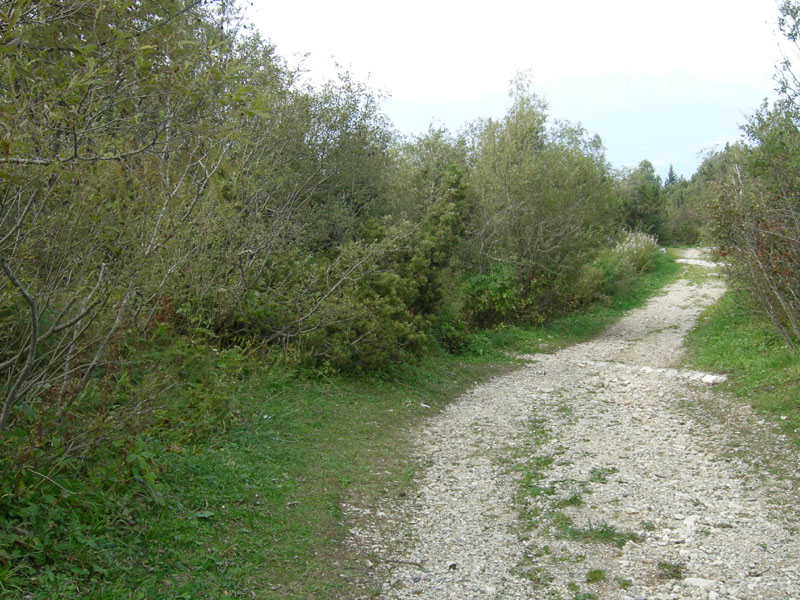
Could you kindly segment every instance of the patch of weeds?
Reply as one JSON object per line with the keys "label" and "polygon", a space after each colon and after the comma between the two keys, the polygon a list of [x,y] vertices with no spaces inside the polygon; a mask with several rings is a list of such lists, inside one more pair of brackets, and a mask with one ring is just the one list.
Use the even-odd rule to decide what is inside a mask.
{"label": "patch of weeds", "polygon": [[586,583],[598,583],[606,581],[606,574],[604,570],[600,569],[593,569],[587,572],[586,579]]}
{"label": "patch of weeds", "polygon": [[554,484],[563,486],[565,487],[570,486],[578,489],[580,493],[592,493],[588,486],[587,482],[570,478],[565,478],[563,479],[554,479],[553,482]]}
{"label": "patch of weeds", "polygon": [[576,507],[580,506],[584,504],[582,497],[579,493],[575,493],[570,496],[554,503],[554,508],[563,508],[571,506]]}
{"label": "patch of weeds", "polygon": [[580,589],[580,585],[574,582],[569,582],[567,585],[567,589],[571,592],[578,592]]}
{"label": "patch of weeds", "polygon": [[553,463],[554,458],[549,456],[534,456],[527,462],[516,467],[524,472],[520,482],[520,490],[522,495],[527,497],[536,498],[545,495],[550,496],[554,495],[556,491],[554,487],[550,486],[543,486],[538,483],[544,478],[543,471]]}
{"label": "patch of weeds", "polygon": [[524,453],[528,455],[527,461],[517,463],[512,469],[521,473],[515,496],[515,504],[520,515],[520,532],[530,531],[539,525],[539,519],[543,507],[538,504],[540,498],[556,495],[556,486],[543,484],[545,470],[551,467],[555,460],[554,456],[536,455],[530,456],[535,448],[539,447],[549,439],[550,433],[543,420],[532,420],[529,424],[530,436],[525,448],[520,449],[520,456]]}
{"label": "patch of weeds", "polygon": [[577,554],[572,557],[571,562],[574,564],[580,564],[586,561],[586,555],[582,554]]}
{"label": "patch of weeds", "polygon": [[633,586],[633,582],[631,580],[623,578],[617,577],[615,580],[621,589],[626,590]]}
{"label": "patch of weeds", "polygon": [[568,539],[588,543],[597,543],[606,544],[621,548],[630,541],[638,542],[642,540],[636,533],[618,531],[614,526],[604,522],[597,525],[589,524],[589,526],[584,528],[576,527],[572,524],[571,520],[562,513],[557,513],[554,522],[559,536]]}
{"label": "patch of weeds", "polygon": [[525,570],[520,570],[516,573],[521,577],[527,579],[534,587],[539,588],[548,586],[553,580],[553,576],[546,573],[544,567],[536,567]]}
{"label": "patch of weeds", "polygon": [[530,497],[535,498],[542,496],[551,496],[555,494],[556,490],[552,487],[543,487],[536,484],[532,484],[528,486],[527,485],[526,489]]}
{"label": "patch of weeds", "polygon": [[608,483],[608,476],[617,473],[618,469],[615,467],[610,467],[606,468],[600,467],[602,468],[593,468],[590,475],[589,481],[592,482],[604,484]]}
{"label": "patch of weeds", "polygon": [[571,415],[574,413],[574,409],[570,406],[562,403],[558,406],[557,410],[562,416],[566,417]]}
{"label": "patch of weeds", "polygon": [[542,419],[531,419],[528,423],[529,434],[531,443],[535,445],[540,445],[546,443],[550,437],[550,431],[546,424],[546,420]]}
{"label": "patch of weeds", "polygon": [[651,521],[643,521],[642,524],[642,528],[646,531],[647,531],[651,532],[656,530],[656,524]]}
{"label": "patch of weeds", "polygon": [[572,519],[561,511],[557,511],[551,515],[552,523],[557,530],[561,531],[565,531],[571,527],[572,527]]}
{"label": "patch of weeds", "polygon": [[540,471],[551,466],[554,461],[554,458],[550,456],[535,456],[529,461],[529,465],[534,469]]}
{"label": "patch of weeds", "polygon": [[685,568],[683,564],[679,562],[675,563],[664,561],[660,561],[657,566],[661,577],[665,579],[672,579],[679,580],[685,578],[684,568]]}

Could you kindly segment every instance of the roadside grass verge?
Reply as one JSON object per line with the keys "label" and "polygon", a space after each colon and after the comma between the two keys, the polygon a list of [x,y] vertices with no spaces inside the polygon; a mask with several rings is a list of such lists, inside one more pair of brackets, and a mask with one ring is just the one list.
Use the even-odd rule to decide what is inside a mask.
{"label": "roadside grass verge", "polygon": [[[58,564],[14,570],[14,563],[0,555],[0,598],[82,598],[189,599],[248,598],[275,600],[345,597],[356,586],[368,586],[369,573],[362,558],[343,547],[351,523],[346,523],[341,505],[353,501],[369,507],[379,498],[407,493],[415,467],[404,438],[410,425],[434,413],[476,383],[518,364],[500,353],[479,357],[453,357],[442,352],[428,358],[423,365],[399,367],[392,377],[328,378],[297,374],[281,367],[265,368],[253,359],[240,377],[228,381],[214,393],[231,395],[230,420],[216,423],[218,429],[188,438],[165,426],[138,433],[136,454],[128,450],[127,456],[143,456],[152,478],[152,494],[140,489],[124,504],[124,517],[92,501],[92,490],[72,490],[84,499],[73,498],[73,512],[59,523],[68,533],[47,543],[50,551],[59,556]],[[217,354],[208,348],[192,363],[196,372],[181,374],[199,385],[211,386]],[[112,486],[114,474],[98,468],[89,472],[90,487]],[[131,459],[115,461],[113,448],[100,456],[122,472]],[[18,544],[36,541],[27,537],[9,545],[8,559]],[[56,496],[59,490],[41,486],[42,493]],[[171,414],[163,419],[176,423],[181,415]]]}
{"label": "roadside grass verge", "polygon": [[120,395],[141,386],[169,390],[131,431],[111,439],[69,477],[32,473],[29,499],[0,524],[0,598],[121,599],[197,599],[240,598],[274,600],[351,597],[356,593],[377,593],[377,578],[364,559],[381,560],[365,550],[360,554],[345,545],[352,524],[342,506],[375,507],[381,499],[410,496],[417,464],[410,451],[408,431],[477,383],[520,365],[507,351],[549,351],[595,335],[626,310],[639,305],[674,278],[679,267],[659,253],[654,270],[637,281],[626,293],[588,311],[535,329],[507,328],[475,335],[468,354],[459,357],[436,351],[419,364],[400,366],[388,374],[346,377],[296,371],[280,364],[267,365],[257,354],[232,348],[221,352],[203,342],[163,339],[157,347],[143,348],[141,363],[115,375]]}
{"label": "roadside grass verge", "polygon": [[686,364],[698,369],[729,374],[727,389],[737,398],[749,403],[755,410],[778,423],[785,434],[800,448],[800,439],[800,354],[787,348],[769,320],[755,312],[737,292],[729,291],[720,301],[705,311],[686,339],[687,353]]}

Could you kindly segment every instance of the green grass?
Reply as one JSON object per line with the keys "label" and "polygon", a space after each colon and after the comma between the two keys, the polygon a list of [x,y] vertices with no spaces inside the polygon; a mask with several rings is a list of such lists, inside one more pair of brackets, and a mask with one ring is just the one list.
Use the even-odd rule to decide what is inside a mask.
{"label": "green grass", "polygon": [[593,569],[588,571],[586,577],[586,583],[597,583],[606,581],[606,574],[604,570],[600,569]]}
{"label": "green grass", "polygon": [[554,516],[555,532],[557,537],[585,543],[596,543],[610,545],[621,549],[630,541],[638,542],[642,539],[636,533],[617,530],[613,525],[604,522],[597,525],[590,524],[586,527],[575,527],[570,518],[557,512]]}
{"label": "green grass", "polygon": [[584,502],[581,495],[577,493],[575,493],[570,496],[554,503],[554,508],[575,507],[583,506]]}
{"label": "green grass", "polygon": [[686,344],[689,351],[685,362],[695,368],[708,371],[727,373],[729,377],[727,387],[735,396],[748,403],[760,413],[777,422],[783,431],[800,448],[800,397],[797,392],[800,387],[800,352],[794,352],[786,347],[770,322],[756,313],[734,292],[728,292],[718,303],[705,311],[694,330],[688,335]]}
{"label": "green grass", "polygon": [[[295,375],[281,368],[262,369],[255,363],[215,393],[234,392],[235,402],[228,407],[235,417],[191,439],[167,428],[140,433],[144,466],[156,476],[152,498],[140,486],[130,485],[131,502],[119,501],[125,517],[93,503],[87,491],[60,526],[74,533],[48,542],[56,565],[11,572],[0,553],[0,598],[66,598],[221,598],[294,599],[342,597],[358,580],[368,587],[370,574],[363,559],[343,546],[350,527],[341,506],[350,500],[368,508],[384,498],[399,498],[411,492],[415,466],[404,434],[416,422],[436,412],[475,383],[517,364],[499,353],[490,358],[454,357],[442,353],[429,357],[424,365],[400,367],[392,378],[316,378]],[[214,377],[211,350],[206,360],[193,365]],[[191,375],[202,381],[204,372]],[[168,416],[173,423],[180,415]]]}
{"label": "green grass", "polygon": [[609,467],[607,468],[593,468],[590,475],[589,481],[592,482],[604,484],[608,483],[608,476],[615,474],[619,471],[616,467]]}
{"label": "green grass", "polygon": [[621,589],[625,590],[628,589],[633,586],[633,582],[631,580],[623,578],[617,577],[615,580]]}

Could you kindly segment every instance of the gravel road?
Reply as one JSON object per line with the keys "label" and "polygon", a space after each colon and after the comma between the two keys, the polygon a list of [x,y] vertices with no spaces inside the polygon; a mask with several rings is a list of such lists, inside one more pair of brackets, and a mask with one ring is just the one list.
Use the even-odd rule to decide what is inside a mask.
{"label": "gravel road", "polygon": [[[714,275],[699,283],[682,278],[641,309],[632,311],[597,339],[548,355],[530,355],[528,366],[473,389],[414,433],[419,458],[425,466],[410,497],[393,501],[378,510],[350,507],[362,515],[351,542],[379,559],[368,563],[384,581],[379,599],[467,600],[472,599],[678,599],[800,599],[800,515],[797,508],[797,451],[744,404],[727,399],[715,387],[725,376],[680,370],[682,340],[702,310],[724,292],[722,280]],[[695,268],[707,266],[695,253],[684,257]]]}

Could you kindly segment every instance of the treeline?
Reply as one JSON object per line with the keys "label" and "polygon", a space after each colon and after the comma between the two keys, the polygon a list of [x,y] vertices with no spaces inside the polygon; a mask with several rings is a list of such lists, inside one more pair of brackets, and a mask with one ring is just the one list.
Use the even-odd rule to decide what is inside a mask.
{"label": "treeline", "polygon": [[[181,380],[162,385],[144,372],[140,356],[154,345],[209,345],[222,353],[235,349],[325,373],[381,370],[441,346],[452,352],[469,352],[473,331],[506,323],[533,324],[613,294],[647,268],[656,247],[654,238],[631,231],[658,233],[661,185],[648,162],[632,173],[613,173],[598,138],[569,123],[551,122],[545,105],[520,78],[512,90],[513,104],[503,119],[476,121],[457,134],[437,129],[414,139],[403,139],[392,130],[371,90],[346,76],[314,88],[284,63],[271,44],[241,25],[239,12],[227,1],[153,0],[15,0],[0,3],[0,266],[0,519],[9,526],[0,540],[0,568],[34,555],[38,565],[52,560],[51,526],[37,516],[42,487],[55,490],[50,509],[66,501],[64,481],[78,481],[91,462],[81,462],[99,445],[124,432],[119,458],[134,485],[153,487],[147,460],[129,445],[159,417],[158,402],[180,402]],[[37,526],[50,533],[30,537]]]}
{"label": "treeline", "polygon": [[437,129],[409,142],[394,135],[370,91],[344,75],[320,88],[307,87],[263,39],[239,26],[237,12],[225,2],[78,1],[72,2],[10,2],[3,18],[0,253],[5,281],[0,293],[0,367],[3,394],[0,435],[16,428],[26,432],[45,415],[64,417],[120,356],[122,340],[149,337],[167,327],[178,334],[203,337],[220,346],[247,345],[277,349],[299,363],[346,371],[378,368],[424,351],[436,338],[454,351],[464,348],[469,330],[505,322],[534,322],[608,294],[620,272],[586,271],[596,257],[617,243],[623,227],[652,229],[636,184],[621,209],[619,184],[606,164],[601,143],[574,125],[549,122],[546,107],[521,80],[513,91],[513,104],[504,119],[477,121],[458,136]]}

